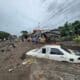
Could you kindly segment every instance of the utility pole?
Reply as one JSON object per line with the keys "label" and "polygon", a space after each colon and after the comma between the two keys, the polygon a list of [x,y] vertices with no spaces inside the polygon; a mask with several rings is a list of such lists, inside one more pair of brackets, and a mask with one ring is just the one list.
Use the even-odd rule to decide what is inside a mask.
{"label": "utility pole", "polygon": [[40,21],[38,24],[38,28],[40,29]]}

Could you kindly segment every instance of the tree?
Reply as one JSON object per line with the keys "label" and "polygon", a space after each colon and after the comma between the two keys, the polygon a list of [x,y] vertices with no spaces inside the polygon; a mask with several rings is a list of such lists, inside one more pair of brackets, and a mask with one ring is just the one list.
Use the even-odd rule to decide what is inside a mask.
{"label": "tree", "polygon": [[9,33],[2,31],[0,31],[0,38],[1,40],[8,39],[10,35]]}
{"label": "tree", "polygon": [[22,35],[23,38],[27,38],[28,36],[28,31],[21,31]]}
{"label": "tree", "polygon": [[80,35],[80,21],[76,20],[78,21],[73,22],[72,25],[73,26],[75,30],[74,31],[76,35]]}
{"label": "tree", "polygon": [[67,36],[71,33],[69,31],[69,27],[70,27],[68,22],[67,22],[63,25],[65,26],[59,27],[60,33],[61,31],[61,36]]}
{"label": "tree", "polygon": [[61,38],[62,36],[64,40],[71,40],[73,36],[73,30],[74,30],[71,23],[66,22],[62,27],[59,27],[60,32],[61,34]]}

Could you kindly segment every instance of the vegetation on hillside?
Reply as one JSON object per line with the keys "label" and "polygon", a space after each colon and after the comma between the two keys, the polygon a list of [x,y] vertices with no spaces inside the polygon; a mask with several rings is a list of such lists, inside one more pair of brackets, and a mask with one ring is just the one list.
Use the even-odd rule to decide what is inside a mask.
{"label": "vegetation on hillside", "polygon": [[80,21],[76,20],[78,21],[73,21],[75,22],[71,23],[66,22],[63,26],[59,27],[60,32],[61,34],[62,40],[77,40],[75,39],[77,36],[77,39],[80,34]]}

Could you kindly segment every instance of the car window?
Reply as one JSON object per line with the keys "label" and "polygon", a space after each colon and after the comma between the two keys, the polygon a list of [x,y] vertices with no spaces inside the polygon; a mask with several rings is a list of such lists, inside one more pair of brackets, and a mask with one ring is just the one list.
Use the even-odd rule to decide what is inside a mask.
{"label": "car window", "polygon": [[60,50],[55,48],[51,48],[50,54],[59,55],[64,55]]}
{"label": "car window", "polygon": [[46,48],[42,48],[42,53],[45,54],[46,54]]}
{"label": "car window", "polygon": [[70,50],[63,46],[61,46],[62,49],[69,53],[71,53]]}

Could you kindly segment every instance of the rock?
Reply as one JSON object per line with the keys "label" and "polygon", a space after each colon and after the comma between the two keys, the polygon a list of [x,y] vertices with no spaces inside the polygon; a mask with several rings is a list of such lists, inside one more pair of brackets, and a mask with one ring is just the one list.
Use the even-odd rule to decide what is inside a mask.
{"label": "rock", "polygon": [[2,49],[1,52],[4,52],[6,50]]}
{"label": "rock", "polygon": [[26,54],[22,54],[22,56],[20,57],[22,60],[26,59]]}
{"label": "rock", "polygon": [[15,70],[14,69],[10,69],[7,71],[11,72]]}

